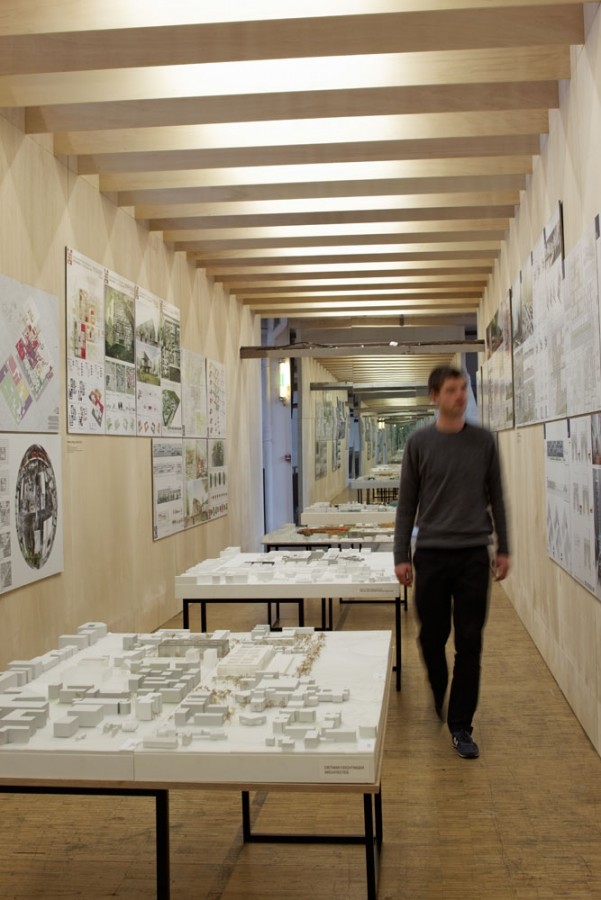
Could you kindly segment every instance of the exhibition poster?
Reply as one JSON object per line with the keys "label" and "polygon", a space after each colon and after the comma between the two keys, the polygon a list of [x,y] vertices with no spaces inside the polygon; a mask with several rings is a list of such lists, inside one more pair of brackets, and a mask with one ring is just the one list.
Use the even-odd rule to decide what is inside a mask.
{"label": "exhibition poster", "polygon": [[152,442],[152,477],[153,499],[153,536],[155,540],[180,532],[184,529],[183,466],[183,443],[181,439],[155,438]]}
{"label": "exhibition poster", "polygon": [[570,489],[570,469],[569,424],[565,419],[545,424],[545,476],[546,484],[547,552],[551,558],[570,573],[572,568]]}
{"label": "exhibition poster", "polygon": [[[601,244],[599,215],[564,258],[561,206],[559,204],[523,266],[511,292],[515,421],[518,426],[560,418],[583,415],[601,408]],[[491,398],[491,417],[498,411],[498,401]],[[496,376],[488,365],[483,369],[493,382]]]}
{"label": "exhibition poster", "polygon": [[500,304],[498,309],[486,328],[486,343],[488,358],[482,367],[487,385],[486,396],[487,408],[485,414],[486,425],[492,430],[497,431],[512,428],[514,424],[512,347],[511,334],[511,308],[509,295]]}
{"label": "exhibition poster", "polygon": [[342,440],[347,436],[348,418],[348,404],[346,401],[346,394],[344,400],[339,397],[336,398],[336,434],[335,436],[337,440]]}
{"label": "exhibition poster", "polygon": [[221,439],[210,439],[208,443],[209,481],[209,517],[212,519],[224,516],[228,513],[228,486],[226,450],[226,441]]}
{"label": "exhibition poster", "polygon": [[537,252],[533,256],[533,306],[535,337],[535,420],[542,421],[563,417],[568,413],[567,402],[566,367],[568,350],[565,315],[563,236],[561,207],[557,204],[554,214],[544,228],[542,238],[537,245]]}
{"label": "exhibition poster", "polygon": [[568,414],[572,416],[590,412],[601,407],[601,352],[599,326],[599,301],[595,231],[593,223],[584,233],[566,258],[566,269],[567,297],[565,317],[568,345],[567,366]]}
{"label": "exhibition poster", "polygon": [[197,439],[192,438],[183,440],[184,466],[185,514],[184,523],[185,529],[209,521],[210,512],[209,474],[208,443],[206,439]]}
{"label": "exhibition poster", "polygon": [[565,416],[567,412],[565,314],[565,288],[563,274],[563,240],[561,207],[559,203],[523,266],[519,277],[512,287],[511,299],[512,317],[513,367],[516,425],[525,425]]}
{"label": "exhibition poster", "polygon": [[181,354],[182,368],[182,411],[183,433],[185,437],[194,437],[201,438],[206,437],[208,428],[206,359],[201,355],[182,348]]}
{"label": "exhibition poster", "polygon": [[105,434],[105,387],[104,368],[105,348],[104,325],[104,268],[68,247],[66,253],[66,327],[67,379],[67,430],[72,433],[91,434]]}
{"label": "exhibition poster", "polygon": [[545,459],[548,554],[582,585],[601,599],[601,413],[590,415],[545,424]]}
{"label": "exhibition poster", "polygon": [[213,438],[223,438],[227,437],[226,428],[226,388],[225,365],[207,358],[207,380],[208,402],[208,437]]}
{"label": "exhibition poster", "polygon": [[162,411],[161,426],[163,435],[182,435],[182,417],[181,400],[182,396],[181,379],[180,320],[180,310],[175,306],[162,301],[160,324],[161,370]]}
{"label": "exhibition poster", "polygon": [[60,379],[58,373],[59,349],[58,300],[56,296],[0,275],[0,431],[55,432],[59,431],[59,401]]}
{"label": "exhibition poster", "polygon": [[486,366],[486,360],[479,368],[477,374],[477,394],[479,406],[480,418],[480,423],[485,427],[489,428],[489,414],[490,414],[488,398],[488,378]]}
{"label": "exhibition poster", "polygon": [[532,256],[529,254],[512,289],[512,338],[514,369],[515,415],[516,425],[532,423],[535,417],[534,410],[535,402],[533,318],[532,291]]}
{"label": "exhibition poster", "polygon": [[104,299],[105,345],[106,430],[106,434],[121,435],[136,435],[135,356],[135,321],[134,284],[109,270],[105,270]]}
{"label": "exhibition poster", "polygon": [[315,441],[315,479],[318,480],[326,476],[328,469],[327,457],[328,441]]}
{"label": "exhibition poster", "polygon": [[332,464],[332,471],[338,470],[341,466],[341,444],[340,440],[335,440],[331,442],[332,446],[331,458]]}
{"label": "exhibition poster", "polygon": [[160,298],[137,286],[135,298],[135,314],[136,328],[135,332],[136,366],[136,412],[137,434],[141,436],[157,437],[162,434],[161,348],[159,336],[160,332],[161,302]]}
{"label": "exhibition poster", "polygon": [[153,535],[156,540],[228,514],[228,474],[225,439],[183,439],[174,437],[153,439],[152,447],[153,501]]}
{"label": "exhibition poster", "polygon": [[592,447],[591,416],[569,419],[570,443],[570,487],[572,562],[571,574],[594,594],[596,587],[596,563]]}
{"label": "exhibition poster", "polygon": [[61,459],[61,440],[59,435],[19,434],[0,435],[0,593],[26,585],[63,571],[63,541]]}

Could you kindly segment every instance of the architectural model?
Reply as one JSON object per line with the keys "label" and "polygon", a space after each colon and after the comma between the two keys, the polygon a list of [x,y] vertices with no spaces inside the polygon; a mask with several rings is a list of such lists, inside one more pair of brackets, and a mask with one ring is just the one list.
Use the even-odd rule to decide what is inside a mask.
{"label": "architectural model", "polygon": [[383,631],[317,634],[310,628],[288,628],[276,633],[261,625],[245,635],[219,631],[204,635],[183,630],[163,630],[150,634],[109,634],[104,623],[86,623],[73,634],[60,636],[58,648],[31,660],[13,660],[0,675],[0,777],[150,781],[165,783],[226,782],[374,782],[381,753],[391,647],[391,633]]}
{"label": "architectural model", "polygon": [[331,505],[327,503],[316,503],[306,508],[301,512],[300,521],[302,526],[311,525],[378,524],[385,525],[394,528],[396,508],[385,504],[365,504],[357,502],[349,502],[337,505]]}
{"label": "architectural model", "polygon": [[356,597],[376,595],[386,599],[393,599],[399,595],[399,585],[394,573],[391,552],[371,552],[370,548],[356,549],[330,549],[277,550],[256,554],[237,552],[239,548],[231,548],[234,552],[223,551],[219,558],[205,560],[175,578],[175,596],[182,599],[239,599],[276,600],[288,597]]}
{"label": "architectural model", "polygon": [[261,543],[266,546],[291,545],[305,545],[312,546],[318,544],[330,545],[357,544],[392,544],[394,533],[394,526],[361,524],[327,525],[329,524],[298,527],[292,523],[283,526],[277,530],[264,536]]}

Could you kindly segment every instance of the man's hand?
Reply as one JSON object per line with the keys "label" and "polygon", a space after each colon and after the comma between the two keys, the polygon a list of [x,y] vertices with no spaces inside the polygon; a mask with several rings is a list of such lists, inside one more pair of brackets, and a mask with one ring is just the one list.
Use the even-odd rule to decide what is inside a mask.
{"label": "man's hand", "polygon": [[493,565],[493,579],[496,581],[503,581],[507,576],[510,569],[510,556],[498,554],[495,559]]}
{"label": "man's hand", "polygon": [[408,562],[402,563],[395,566],[395,574],[400,584],[404,586],[411,586],[413,583],[413,571],[411,563]]}

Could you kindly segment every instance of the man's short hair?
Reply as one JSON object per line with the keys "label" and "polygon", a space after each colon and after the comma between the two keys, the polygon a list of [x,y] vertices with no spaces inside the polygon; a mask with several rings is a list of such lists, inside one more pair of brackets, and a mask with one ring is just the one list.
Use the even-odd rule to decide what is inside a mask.
{"label": "man's short hair", "polygon": [[440,366],[433,369],[430,373],[428,380],[428,390],[429,394],[438,393],[441,389],[445,381],[449,379],[463,379],[467,381],[467,376],[465,372],[453,366]]}

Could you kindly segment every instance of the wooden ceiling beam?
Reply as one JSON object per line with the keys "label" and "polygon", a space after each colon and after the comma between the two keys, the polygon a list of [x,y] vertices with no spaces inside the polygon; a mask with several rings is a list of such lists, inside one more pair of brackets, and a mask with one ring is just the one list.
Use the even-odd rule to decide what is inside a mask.
{"label": "wooden ceiling beam", "polygon": [[165,24],[161,27],[111,28],[109,17],[104,18],[104,28],[44,34],[5,32],[0,36],[0,72],[23,77],[37,73],[56,73],[239,61],[362,55],[378,53],[465,51],[486,46],[491,48],[545,46],[582,43],[584,39],[583,13],[580,4],[563,4],[514,8],[509,17],[504,7],[474,9],[426,10],[373,14],[271,19],[260,21]]}
{"label": "wooden ceiling beam", "polygon": [[[306,319],[319,321],[324,315],[330,315],[332,319],[338,317],[341,322],[353,317],[366,318],[385,321],[391,317],[399,319],[404,316],[418,316],[422,319],[444,317],[448,319],[456,320],[458,318],[475,317],[479,305],[471,305],[447,307],[435,305],[431,307],[408,306],[404,307],[376,307],[370,306],[369,310],[359,310],[355,308],[340,308],[333,310],[328,306],[324,309],[318,310],[302,307],[292,312],[288,309],[279,307],[275,305],[269,309],[255,310],[250,306],[246,305],[250,311],[262,318],[291,318],[295,320]],[[376,376],[382,377],[382,369],[380,369]],[[361,380],[367,380],[364,376]]]}
{"label": "wooden ceiling beam", "polygon": [[179,230],[185,232],[207,229],[268,228],[291,226],[320,226],[356,223],[415,221],[426,218],[452,218],[460,217],[462,210],[469,219],[480,214],[486,208],[492,216],[505,215],[520,201],[518,192],[504,191],[467,194],[425,195],[420,202],[433,204],[428,207],[422,206],[409,206],[386,209],[371,209],[308,212],[304,213],[284,213],[236,215],[212,215],[151,220],[149,224],[150,230],[172,232]]}
{"label": "wooden ceiling beam", "polygon": [[443,156],[457,157],[538,154],[540,150],[540,132],[504,135],[406,140],[373,141],[333,144],[235,148],[201,149],[173,151],[150,151],[143,153],[94,154],[81,156],[78,161],[79,174],[100,174],[100,189],[109,192],[134,189],[143,179],[136,180],[136,174],[147,172],[158,183],[157,174],[164,170],[253,166],[305,165],[344,162],[357,162],[435,158]]}
{"label": "wooden ceiling beam", "polygon": [[355,58],[351,66],[348,57],[330,57],[324,65],[321,60],[304,60],[300,66],[293,60],[235,63],[228,67],[201,64],[101,70],[17,75],[13,74],[0,75],[0,105],[8,107],[47,107],[135,101],[142,106],[148,102],[194,98],[199,96],[230,98],[243,95],[273,94],[275,84],[281,93],[312,93],[316,91],[348,91],[356,89],[520,82],[556,81],[570,76],[570,46],[566,43],[549,46],[491,48],[485,40],[482,48],[461,51],[376,54]]}
{"label": "wooden ceiling beam", "polygon": [[251,302],[259,306],[277,301],[281,305],[303,303],[347,301],[359,301],[364,304],[368,304],[372,301],[382,304],[386,301],[394,302],[405,299],[423,302],[430,300],[470,300],[479,301],[483,292],[479,290],[467,290],[459,287],[455,290],[405,290],[398,288],[389,291],[375,292],[359,287],[355,289],[343,289],[339,291],[322,289],[320,294],[318,290],[310,297],[304,296],[302,292],[297,294],[281,292],[261,295],[236,295],[244,302]]}
{"label": "wooden ceiling beam", "polygon": [[[404,278],[437,277],[443,278],[448,277],[452,280],[453,277],[459,278],[463,277],[486,278],[491,273],[491,264],[474,266],[465,264],[465,260],[444,260],[428,259],[426,265],[420,267],[411,265],[407,268],[400,269]],[[372,274],[378,274],[381,270],[376,268],[372,270]],[[201,262],[197,262],[197,268],[205,269]]]}
{"label": "wooden ceiling beam", "polygon": [[[389,258],[406,259],[405,236],[409,235],[407,243],[419,243],[421,239],[433,240],[431,227],[432,221],[421,219],[418,226],[413,223],[384,223],[368,233],[350,232],[327,233],[316,230],[310,235],[300,233],[283,236],[262,236],[255,234],[243,238],[244,230],[239,228],[235,234],[231,232],[222,233],[214,232],[189,240],[177,240],[177,249],[199,258],[247,257],[248,265],[261,264],[260,257],[278,255],[281,250],[304,250],[307,256],[325,248],[332,248],[332,252],[352,260],[352,254],[339,253],[338,248],[364,247],[367,255],[374,246],[390,246]],[[476,228],[482,231],[499,230],[505,232],[509,226],[510,216],[489,219],[492,228],[486,228],[487,220],[470,218],[441,220],[437,227],[441,229],[447,228],[453,232],[443,239],[452,240],[456,231],[460,240],[464,221],[468,229]],[[386,258],[371,250],[372,262]],[[319,262],[323,255],[317,252],[315,261]],[[424,236],[414,230],[424,227]],[[293,253],[286,262],[294,264]],[[252,261],[259,257],[258,264]]]}
{"label": "wooden ceiling beam", "polygon": [[148,203],[127,202],[121,205],[136,206],[136,219],[159,219],[177,215],[197,215],[202,213],[202,205],[223,203],[227,206],[237,203],[277,200],[293,200],[399,196],[405,194],[435,194],[445,191],[452,193],[471,191],[524,190],[527,176],[523,175],[482,175],[433,178],[360,179],[353,181],[315,182],[304,182],[288,184],[245,185],[227,188],[191,188],[185,197],[183,190],[178,200],[165,203],[156,202]]}
{"label": "wooden ceiling beam", "polygon": [[28,107],[25,114],[26,133],[71,132],[96,130],[100,121],[104,129],[150,128],[215,123],[379,115],[393,115],[455,111],[552,108],[558,107],[558,91],[557,80],[540,81],[388,86],[384,87],[249,94],[160,98],[153,100],[129,100],[63,104]]}
{"label": "wooden ceiling beam", "polygon": [[[339,120],[312,119],[293,125],[287,121],[264,121],[258,130],[255,123],[239,123],[93,131],[58,133],[54,135],[54,149],[57,154],[82,156],[95,155],[119,156],[124,153],[131,161],[138,155],[152,151],[164,154],[183,153],[203,147],[221,151],[234,150],[242,154],[259,149],[268,151],[282,147],[310,149],[315,146],[343,144],[350,146],[364,143],[364,133],[372,134],[372,142],[384,143],[395,142],[397,135],[402,135],[404,142],[423,140],[459,139],[540,134],[548,130],[548,108],[452,112],[383,116],[349,117]],[[238,165],[250,165],[243,161]]]}
{"label": "wooden ceiling beam", "polygon": [[434,271],[425,275],[407,276],[405,269],[392,266],[382,266],[375,268],[362,260],[356,268],[346,267],[342,264],[320,268],[316,266],[288,268],[287,266],[275,266],[271,268],[261,268],[251,272],[245,269],[233,272],[212,269],[207,267],[206,271],[213,278],[218,278],[222,284],[283,284],[287,282],[315,284],[321,281],[329,281],[341,279],[386,278],[415,279],[416,282],[431,279],[437,282],[444,282],[469,280],[474,281],[486,281],[481,273],[472,273],[468,276],[455,272],[450,275],[443,275]]}
{"label": "wooden ceiling beam", "polygon": [[[259,21],[273,16],[273,3],[269,0],[254,0],[253,4],[230,2],[226,5],[199,4],[190,0],[172,0],[168,3],[157,2],[149,3],[145,0],[105,0],[100,4],[95,0],[56,0],[50,5],[47,0],[14,0],[4,3],[0,20],[0,35],[69,33],[110,29],[131,29],[143,27],[218,22]],[[455,9],[476,10],[490,7],[490,0],[370,0],[371,14],[402,12],[436,12]],[[328,10],[321,0],[287,0],[285,8],[288,19],[303,17],[326,17]],[[508,10],[530,7],[549,8],[557,5],[557,0],[503,0],[503,7]],[[338,16],[356,14],[356,2],[337,0],[336,9]],[[561,0],[561,6],[579,5],[578,0]]]}
{"label": "wooden ceiling beam", "polygon": [[210,274],[215,279],[233,291],[278,291],[282,293],[298,290],[327,290],[348,287],[351,281],[355,281],[357,289],[382,289],[388,285],[395,289],[420,289],[445,287],[454,288],[458,285],[462,287],[468,285],[480,288],[486,285],[488,278],[488,271],[482,273],[456,274],[442,275],[435,270],[425,270],[422,276],[407,276],[403,271],[368,270],[350,271],[348,276],[343,272],[333,272],[331,278],[324,278],[324,273],[300,273],[293,279],[284,279],[279,274],[272,277],[259,276],[264,280],[258,282],[248,281],[242,276],[240,280],[230,280],[226,277]]}
{"label": "wooden ceiling beam", "polygon": [[[262,166],[179,170],[108,176],[103,176],[103,183],[110,179],[111,191],[118,192],[118,205],[131,206],[147,203],[177,203],[189,197],[189,202],[201,201],[206,198],[205,188],[243,192],[264,185],[323,184],[369,180],[376,182],[382,180],[508,175],[528,174],[532,172],[532,152],[516,155],[453,156],[439,159],[430,157],[389,160],[370,160],[358,163],[346,163],[306,164],[301,167],[283,165],[276,168]],[[126,182],[132,187],[124,190],[121,183]]]}
{"label": "wooden ceiling beam", "polygon": [[496,176],[453,177],[443,178],[360,180],[350,182],[298,183],[291,185],[267,185],[227,191],[206,189],[204,201],[169,204],[141,204],[136,206],[135,216],[139,219],[148,219],[204,215],[207,209],[217,210],[220,203],[224,213],[231,212],[264,202],[284,200],[288,202],[312,200],[318,205],[320,200],[324,201],[353,198],[399,198],[393,202],[401,203],[405,195],[471,192],[492,192],[512,190],[520,191],[525,188],[526,180],[525,175],[500,175]]}
{"label": "wooden ceiling beam", "polygon": [[458,315],[473,313],[478,309],[479,301],[422,301],[411,299],[403,299],[379,302],[370,302],[361,304],[356,301],[332,301],[320,302],[312,300],[310,304],[305,301],[295,304],[283,304],[276,302],[270,305],[256,305],[250,301],[243,303],[246,308],[264,317],[297,318],[306,316],[314,318],[324,311],[329,315],[372,316],[377,314],[390,315],[436,315],[452,313]]}
{"label": "wooden ceiling beam", "polygon": [[428,232],[410,234],[408,239],[397,240],[398,249],[392,252],[369,253],[369,244],[361,250],[361,241],[357,242],[353,253],[334,252],[325,254],[316,252],[319,248],[313,247],[311,252],[296,255],[261,250],[252,255],[247,251],[232,251],[232,256],[228,258],[227,251],[216,254],[204,253],[187,249],[190,258],[202,260],[203,268],[226,275],[244,272],[251,278],[262,271],[277,271],[294,273],[308,266],[314,269],[325,269],[337,267],[343,270],[351,269],[356,264],[377,264],[384,267],[406,258],[408,250],[407,245],[425,243],[439,245],[454,242],[481,240],[501,241],[505,235],[502,230],[495,231],[482,229],[482,231],[466,232],[456,231],[432,233]]}
{"label": "wooden ceiling beam", "polygon": [[380,293],[371,292],[363,289],[358,285],[350,284],[348,291],[342,290],[337,293],[321,293],[308,294],[298,291],[294,293],[278,292],[254,293],[250,291],[230,291],[240,302],[246,304],[258,304],[257,308],[275,303],[281,306],[295,305],[295,303],[312,304],[315,298],[320,304],[324,299],[335,305],[338,301],[348,303],[354,300],[364,303],[382,303],[387,300],[394,302],[398,300],[407,299],[416,302],[428,302],[432,300],[439,302],[449,301],[453,303],[468,301],[478,304],[482,297],[482,288],[466,289],[453,291],[440,289],[435,291],[427,290],[419,290],[405,291],[396,289],[394,284],[382,286],[388,291]]}

